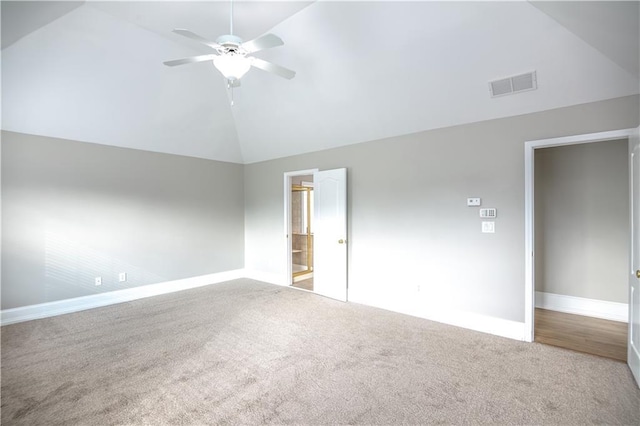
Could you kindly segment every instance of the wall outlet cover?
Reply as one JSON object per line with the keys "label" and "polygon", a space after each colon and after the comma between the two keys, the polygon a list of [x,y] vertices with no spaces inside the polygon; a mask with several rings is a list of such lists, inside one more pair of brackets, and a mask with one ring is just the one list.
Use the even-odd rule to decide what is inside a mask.
{"label": "wall outlet cover", "polygon": [[467,206],[480,206],[481,204],[481,198],[473,197],[471,198],[467,198]]}
{"label": "wall outlet cover", "polygon": [[495,222],[491,221],[483,221],[482,224],[482,233],[495,233]]}

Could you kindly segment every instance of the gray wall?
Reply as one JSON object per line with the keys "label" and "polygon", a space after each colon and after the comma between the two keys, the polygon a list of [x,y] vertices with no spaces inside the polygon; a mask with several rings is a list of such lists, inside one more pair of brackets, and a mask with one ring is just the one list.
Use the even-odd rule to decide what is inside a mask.
{"label": "gray wall", "polygon": [[629,208],[628,139],[621,140],[539,149],[535,151],[535,192],[536,208],[535,217],[536,239],[536,291],[615,302],[628,303]]}
{"label": "gray wall", "polygon": [[[638,95],[612,100],[431,131],[249,165],[245,166],[245,268],[277,276],[284,282],[286,278],[286,261],[283,194],[283,172],[315,168],[327,169],[348,167],[349,299],[354,301],[406,312],[433,307],[471,312],[516,321],[524,321],[524,141],[634,127],[638,126]],[[482,234],[478,208],[466,207],[466,197],[482,197],[483,206],[498,208],[495,234]]]}
{"label": "gray wall", "polygon": [[[53,301],[165,281],[242,268],[244,248],[244,202],[242,165],[7,132],[2,131],[2,309]],[[129,281],[120,284],[117,279],[119,272],[127,272]],[[102,276],[103,284],[99,288],[94,285],[95,276]]]}

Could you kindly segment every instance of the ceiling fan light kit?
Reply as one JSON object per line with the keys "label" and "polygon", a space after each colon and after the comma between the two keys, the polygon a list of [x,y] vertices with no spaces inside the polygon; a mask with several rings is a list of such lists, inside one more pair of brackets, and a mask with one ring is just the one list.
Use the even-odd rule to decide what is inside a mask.
{"label": "ceiling fan light kit", "polygon": [[241,79],[249,70],[251,66],[251,61],[247,57],[235,54],[229,54],[231,55],[218,56],[213,59],[214,66],[218,69],[227,80],[233,81]]}

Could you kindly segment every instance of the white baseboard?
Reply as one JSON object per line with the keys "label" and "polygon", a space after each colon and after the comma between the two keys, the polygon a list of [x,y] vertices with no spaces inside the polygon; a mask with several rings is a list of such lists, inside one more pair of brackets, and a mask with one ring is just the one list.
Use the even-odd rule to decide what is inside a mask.
{"label": "white baseboard", "polygon": [[[228,281],[241,278],[248,278],[267,283],[283,286],[289,286],[280,274],[240,269],[144,286],[64,300],[4,310],[0,311],[0,324],[5,325],[80,311],[144,298]],[[524,323],[497,318],[469,312],[428,308],[416,310],[404,309],[399,306],[386,306],[366,300],[355,300],[350,297],[350,301],[393,311],[464,328],[518,340],[524,340]]]}
{"label": "white baseboard", "polygon": [[244,269],[239,269],[166,282],[86,296],[4,310],[0,311],[0,324],[5,325],[80,311],[144,298],[224,282],[245,277]]}
{"label": "white baseboard", "polygon": [[444,309],[431,305],[412,305],[409,303],[393,303],[388,300],[378,300],[379,304],[372,300],[360,299],[356,300],[355,298],[350,296],[349,301],[421,318],[476,331],[521,341],[525,341],[525,324],[521,322],[503,319],[465,311]]}
{"label": "white baseboard", "polygon": [[293,277],[293,282],[295,283],[313,278],[313,271],[312,271],[305,274],[296,276]]}
{"label": "white baseboard", "polygon": [[279,274],[272,273],[253,270],[248,270],[244,269],[244,277],[250,279],[276,285],[287,286],[289,285],[283,277]]}
{"label": "white baseboard", "polygon": [[535,296],[535,307],[539,308],[579,315],[605,319],[621,322],[628,322],[628,304],[576,297],[536,291]]}
{"label": "white baseboard", "polygon": [[446,311],[432,311],[420,316],[420,317],[434,321],[489,334],[495,335],[516,340],[523,341],[525,336],[524,330],[525,324],[522,322],[513,321],[470,312],[460,311]]}

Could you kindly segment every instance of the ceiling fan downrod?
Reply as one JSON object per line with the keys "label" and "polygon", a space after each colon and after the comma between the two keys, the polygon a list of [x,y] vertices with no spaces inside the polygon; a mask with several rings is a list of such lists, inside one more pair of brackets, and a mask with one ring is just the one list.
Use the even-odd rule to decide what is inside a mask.
{"label": "ceiling fan downrod", "polygon": [[230,0],[230,35],[233,35],[233,0]]}

